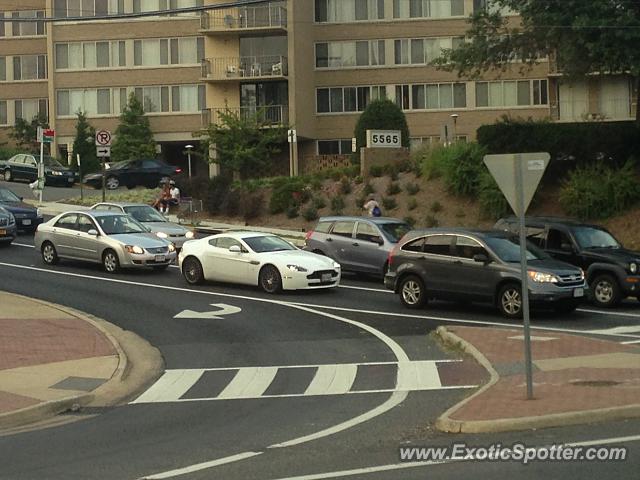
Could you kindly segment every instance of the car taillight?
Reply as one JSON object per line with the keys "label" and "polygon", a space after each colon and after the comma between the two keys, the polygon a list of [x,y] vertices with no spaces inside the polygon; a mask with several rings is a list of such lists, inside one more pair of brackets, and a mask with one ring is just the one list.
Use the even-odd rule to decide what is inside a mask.
{"label": "car taillight", "polygon": [[389,268],[392,266],[393,257],[395,256],[399,247],[397,245],[389,252],[388,257],[387,263]]}
{"label": "car taillight", "polygon": [[314,231],[312,230],[311,230],[307,232],[306,231],[305,240],[309,240],[312,235],[313,235]]}
{"label": "car taillight", "polygon": [[176,174],[178,174],[182,172],[182,169],[180,168],[176,168],[175,171]]}

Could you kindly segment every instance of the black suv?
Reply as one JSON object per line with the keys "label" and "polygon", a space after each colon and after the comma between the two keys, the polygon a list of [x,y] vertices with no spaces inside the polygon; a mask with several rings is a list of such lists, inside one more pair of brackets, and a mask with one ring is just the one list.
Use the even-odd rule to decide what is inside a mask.
{"label": "black suv", "polygon": [[[130,189],[140,185],[149,188],[156,188],[160,184],[169,180],[182,172],[181,168],[170,165],[161,160],[153,159],[146,159],[144,160],[132,160],[115,163],[110,168],[105,171],[105,185],[107,189],[112,190],[116,189],[123,185]],[[88,185],[98,189],[102,188],[102,172],[90,174],[84,177],[83,182]]]}
{"label": "black suv", "polygon": [[[385,286],[400,295],[401,303],[410,308],[420,308],[431,298],[493,303],[508,319],[521,317],[520,247],[518,238],[508,232],[494,231],[487,232],[462,229],[430,229],[409,232],[389,256],[389,271],[385,277]],[[547,305],[562,313],[568,313],[574,310],[585,295],[587,286],[580,268],[552,259],[541,250],[530,244],[527,247],[529,283],[529,292],[532,306]]]}
{"label": "black suv", "polygon": [[[581,223],[567,219],[547,217],[527,217],[525,221],[528,239],[553,257],[580,267],[586,272],[587,281],[590,286],[593,302],[600,307],[610,307],[616,305],[625,297],[632,296],[640,299],[640,253],[625,249],[610,232],[600,226]],[[499,220],[496,224],[495,228],[512,232],[518,232],[518,218],[510,217]]]}

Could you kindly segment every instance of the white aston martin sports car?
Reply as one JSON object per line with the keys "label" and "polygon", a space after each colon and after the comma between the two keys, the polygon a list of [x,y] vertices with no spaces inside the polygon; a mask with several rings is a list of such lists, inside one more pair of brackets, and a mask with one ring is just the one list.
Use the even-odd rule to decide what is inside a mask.
{"label": "white aston martin sports car", "polygon": [[328,257],[301,250],[276,235],[254,232],[230,232],[185,242],[179,256],[180,267],[188,284],[199,284],[206,280],[260,286],[265,292],[274,293],[285,290],[330,288],[338,286],[341,276],[341,266]]}

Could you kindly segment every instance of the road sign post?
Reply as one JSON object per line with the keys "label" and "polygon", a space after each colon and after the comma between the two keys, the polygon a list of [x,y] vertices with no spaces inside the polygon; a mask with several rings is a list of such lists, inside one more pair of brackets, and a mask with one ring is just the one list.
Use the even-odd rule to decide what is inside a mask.
{"label": "road sign post", "polygon": [[42,200],[45,181],[44,165],[43,161],[44,153],[44,143],[52,143],[55,135],[55,131],[51,129],[45,128],[38,126],[37,129],[37,140],[40,144],[40,160],[38,166],[38,182],[39,204],[42,204]]}
{"label": "road sign post", "polygon": [[106,201],[106,177],[105,158],[110,157],[110,153],[112,140],[111,132],[107,130],[97,130],[95,136],[96,153],[98,158],[101,158],[102,168],[102,202]]}
{"label": "road sign post", "polygon": [[297,133],[295,129],[288,129],[288,137],[290,160],[290,176],[293,177],[297,175],[298,166],[297,165]]}
{"label": "road sign post", "polygon": [[[528,276],[525,221],[525,213],[530,203],[549,162],[550,156],[547,152],[539,153],[488,155],[484,156],[484,162],[516,215],[519,217],[519,231],[521,282],[521,308],[523,319],[527,395],[527,399],[533,399],[532,360],[530,330],[530,316],[528,282]],[[525,162],[527,167],[523,169]]]}

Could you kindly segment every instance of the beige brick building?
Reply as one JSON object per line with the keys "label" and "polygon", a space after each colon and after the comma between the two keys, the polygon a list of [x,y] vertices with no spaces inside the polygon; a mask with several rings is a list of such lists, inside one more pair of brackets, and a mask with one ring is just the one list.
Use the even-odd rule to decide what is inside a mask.
{"label": "beige brick building", "polygon": [[[126,19],[98,19],[80,22],[64,19],[70,17],[101,17],[109,14],[153,11],[203,5],[201,0],[0,0],[0,15],[13,20],[25,16],[55,16],[61,20],[54,23],[0,23],[0,143],[17,117],[30,118],[39,111],[45,111],[57,133],[57,150],[62,156],[73,139],[76,110],[83,109],[95,127],[115,130],[121,110],[130,92],[142,98],[163,157],[172,162],[183,162],[183,146],[193,142],[192,133],[208,123],[217,121],[220,109],[229,108],[246,115],[261,110],[270,122],[290,124],[297,129],[301,162],[310,167],[321,160],[316,156],[350,153],[351,138],[359,114],[373,98],[387,97],[402,107],[407,116],[413,145],[441,140],[445,126],[449,134],[472,140],[478,127],[505,115],[527,118],[549,118],[555,121],[627,120],[635,117],[636,97],[626,76],[594,77],[568,85],[547,61],[522,76],[517,70],[472,81],[427,65],[444,48],[453,48],[464,39],[467,16],[486,2],[479,0],[276,0],[268,4],[208,12]],[[204,0],[204,4],[225,3],[221,0]]]}

